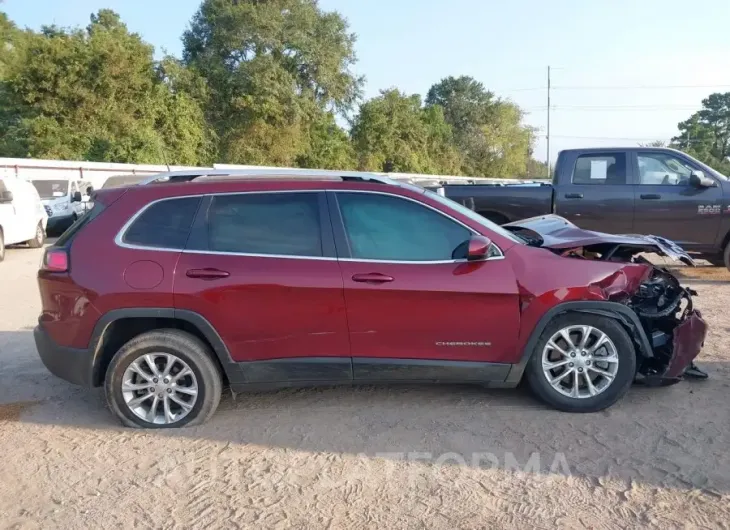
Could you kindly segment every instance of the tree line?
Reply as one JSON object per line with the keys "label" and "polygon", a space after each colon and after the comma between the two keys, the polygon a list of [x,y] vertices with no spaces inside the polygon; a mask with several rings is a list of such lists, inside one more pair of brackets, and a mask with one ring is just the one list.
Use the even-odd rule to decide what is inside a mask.
{"label": "tree line", "polygon": [[445,78],[432,86],[425,98],[390,87],[368,101],[362,101],[363,78],[354,74],[356,39],[341,14],[321,10],[315,0],[204,0],[183,35],[183,57],[166,56],[156,61],[153,47],[127,28],[117,13],[106,9],[92,15],[86,28],[43,27],[40,31],[19,28],[0,11],[0,156],[189,165],[208,165],[214,162],[320,168],[501,176],[547,173],[545,167],[531,158],[535,131],[523,123],[523,113],[515,104],[498,98],[477,81],[467,76]]}
{"label": "tree line", "polygon": [[[531,157],[537,131],[523,122],[524,113],[516,104],[498,97],[468,75],[444,78],[431,86],[424,98],[389,87],[370,100],[362,101],[364,78],[354,74],[356,38],[340,13],[323,11],[315,0],[204,0],[182,36],[183,57],[164,56],[157,61],[153,47],[127,28],[116,12],[105,9],[93,14],[86,28],[42,27],[40,31],[19,28],[0,11],[0,156],[207,166],[215,162],[330,169],[346,169],[501,177],[548,175],[546,165]],[[679,124],[680,134],[671,144],[726,172],[730,150],[730,93],[712,95],[703,102],[703,110]]]}

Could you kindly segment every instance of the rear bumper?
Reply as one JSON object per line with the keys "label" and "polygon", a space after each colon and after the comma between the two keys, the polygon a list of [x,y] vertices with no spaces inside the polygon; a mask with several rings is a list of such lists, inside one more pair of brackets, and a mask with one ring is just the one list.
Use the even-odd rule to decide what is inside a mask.
{"label": "rear bumper", "polygon": [[59,345],[55,342],[43,328],[40,324],[34,330],[34,338],[39,355],[43,363],[51,373],[74,384],[85,386],[92,386],[92,376],[93,352],[83,349],[77,349]]}

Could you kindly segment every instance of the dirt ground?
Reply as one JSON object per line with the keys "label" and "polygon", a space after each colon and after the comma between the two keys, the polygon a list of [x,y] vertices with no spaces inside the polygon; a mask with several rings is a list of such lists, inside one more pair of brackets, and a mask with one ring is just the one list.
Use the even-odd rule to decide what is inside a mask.
{"label": "dirt ground", "polygon": [[700,362],[712,375],[708,382],[685,382],[663,389],[633,388],[626,399],[606,412],[589,415],[571,415],[546,409],[521,390],[496,391],[462,386],[330,388],[225,396],[216,416],[205,426],[162,432],[123,429],[105,408],[101,391],[77,388],[48,374],[37,357],[31,334],[40,306],[34,277],[41,251],[10,249],[0,268],[0,528],[171,528],[175,527],[322,528],[639,528],[730,528],[730,319],[730,281],[720,273],[694,271],[686,282],[701,292],[696,301],[712,329]]}

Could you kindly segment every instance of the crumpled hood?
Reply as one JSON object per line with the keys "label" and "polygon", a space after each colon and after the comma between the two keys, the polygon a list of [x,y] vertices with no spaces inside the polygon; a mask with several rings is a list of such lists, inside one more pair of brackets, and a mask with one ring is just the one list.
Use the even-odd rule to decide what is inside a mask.
{"label": "crumpled hood", "polygon": [[675,243],[662,237],[649,235],[616,235],[582,229],[558,215],[549,214],[506,224],[502,227],[518,234],[526,230],[532,233],[528,236],[532,239],[539,239],[539,245],[535,241],[534,246],[553,249],[565,249],[605,244],[619,245],[636,249],[636,254],[644,252],[652,252],[694,266],[694,261],[682,248]]}

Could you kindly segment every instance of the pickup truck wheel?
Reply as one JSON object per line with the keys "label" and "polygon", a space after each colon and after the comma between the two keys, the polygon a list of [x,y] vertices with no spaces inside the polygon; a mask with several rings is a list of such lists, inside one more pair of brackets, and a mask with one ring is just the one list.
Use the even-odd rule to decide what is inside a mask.
{"label": "pickup truck wheel", "polygon": [[729,241],[725,247],[723,254],[723,263],[725,267],[729,270],[730,270],[730,243]]}
{"label": "pickup truck wheel", "polygon": [[610,318],[587,314],[569,313],[556,318],[544,330],[527,366],[526,375],[529,386],[540,399],[558,410],[570,412],[596,412],[609,407],[626,394],[633,381],[636,370],[636,358],[633,343],[624,328],[617,322]]}
{"label": "pickup truck wheel", "polygon": [[39,222],[36,228],[35,237],[27,242],[30,248],[41,248],[45,240],[46,235],[43,227],[42,222]]}
{"label": "pickup truck wheel", "polygon": [[117,352],[108,368],[105,379],[105,391],[108,405],[123,424],[129,427],[158,428],[171,428],[201,424],[211,417],[219,403],[222,390],[221,375],[209,349],[197,338],[187,333],[173,329],[164,329],[141,334],[128,342]]}

